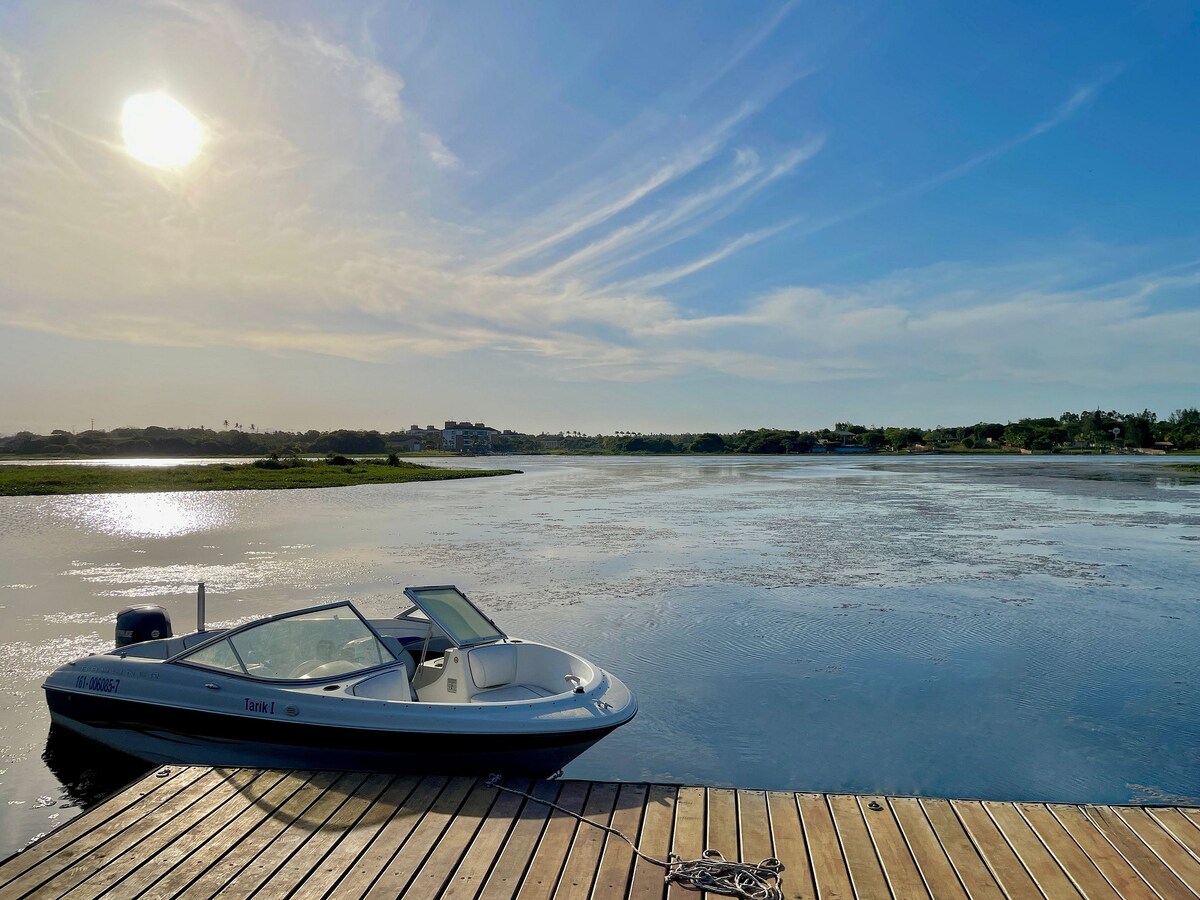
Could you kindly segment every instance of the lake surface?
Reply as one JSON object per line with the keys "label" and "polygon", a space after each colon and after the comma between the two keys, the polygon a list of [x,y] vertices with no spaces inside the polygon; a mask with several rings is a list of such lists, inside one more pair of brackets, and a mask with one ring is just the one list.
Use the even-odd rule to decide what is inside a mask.
{"label": "lake surface", "polygon": [[132,602],[158,602],[169,608],[177,632],[193,629],[195,582],[207,581],[209,623],[233,623],[307,604],[349,597],[370,613],[399,611],[399,585],[456,582],[513,634],[574,649],[619,675],[640,697],[640,715],[573,763],[564,774],[581,778],[699,782],[750,787],[1076,802],[1200,802],[1200,479],[1140,458],[536,458],[449,460],[446,465],[515,466],[526,474],[504,478],[298,491],[0,498],[0,677],[0,856],[62,822],[98,789],[76,758],[46,743],[49,722],[39,684],[48,671],[71,658],[112,647],[115,610]]}

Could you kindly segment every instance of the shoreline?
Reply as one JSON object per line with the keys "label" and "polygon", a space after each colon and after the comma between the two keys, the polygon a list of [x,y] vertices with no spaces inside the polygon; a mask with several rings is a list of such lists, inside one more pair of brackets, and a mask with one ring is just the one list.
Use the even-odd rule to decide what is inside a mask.
{"label": "shoreline", "polygon": [[25,465],[0,463],[0,496],[44,496],[109,493],[145,493],[202,491],[310,489],[501,476],[522,473],[515,469],[448,469],[409,463],[390,465],[383,461],[348,461],[344,464],[317,463],[287,467],[261,467],[252,462],[170,466],[96,465]]}

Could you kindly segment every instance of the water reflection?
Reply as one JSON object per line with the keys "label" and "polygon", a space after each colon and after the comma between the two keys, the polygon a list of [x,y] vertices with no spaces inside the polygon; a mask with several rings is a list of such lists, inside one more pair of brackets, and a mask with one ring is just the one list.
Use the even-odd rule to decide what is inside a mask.
{"label": "water reflection", "polygon": [[119,752],[53,724],[48,733],[42,759],[61,784],[66,798],[73,803],[87,809],[136,779],[145,775],[152,766],[144,761]]}
{"label": "water reflection", "polygon": [[169,537],[186,535],[222,527],[230,518],[224,504],[214,502],[201,493],[186,493],[107,494],[87,495],[73,499],[71,514],[83,527],[111,535],[138,537]]}

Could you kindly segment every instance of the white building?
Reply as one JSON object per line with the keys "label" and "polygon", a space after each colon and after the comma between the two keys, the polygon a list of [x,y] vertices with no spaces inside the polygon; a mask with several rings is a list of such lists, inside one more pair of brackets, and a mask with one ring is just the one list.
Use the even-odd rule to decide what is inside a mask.
{"label": "white building", "polygon": [[446,421],[441,432],[443,450],[471,453],[487,453],[491,451],[491,445],[492,435],[498,433],[498,430],[480,423]]}

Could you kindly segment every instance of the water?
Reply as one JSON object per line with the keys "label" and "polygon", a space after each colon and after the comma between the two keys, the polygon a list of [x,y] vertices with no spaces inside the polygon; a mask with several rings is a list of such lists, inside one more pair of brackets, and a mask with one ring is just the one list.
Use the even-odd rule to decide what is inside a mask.
{"label": "water", "polygon": [[81,757],[58,740],[47,747],[48,719],[39,685],[46,672],[69,659],[111,646],[114,612],[130,602],[161,602],[182,631],[193,627],[195,581],[207,581],[209,622],[229,623],[346,596],[372,614],[397,610],[400,584],[457,582],[511,633],[577,650],[620,675],[640,696],[640,715],[573,763],[565,774],[581,778],[675,781],[790,789],[1087,802],[1200,801],[1200,479],[1138,458],[544,458],[454,460],[444,464],[522,467],[524,475],[495,479],[302,491],[0,498],[0,615],[7,639],[0,652],[0,854],[15,850],[138,770],[126,761]]}

